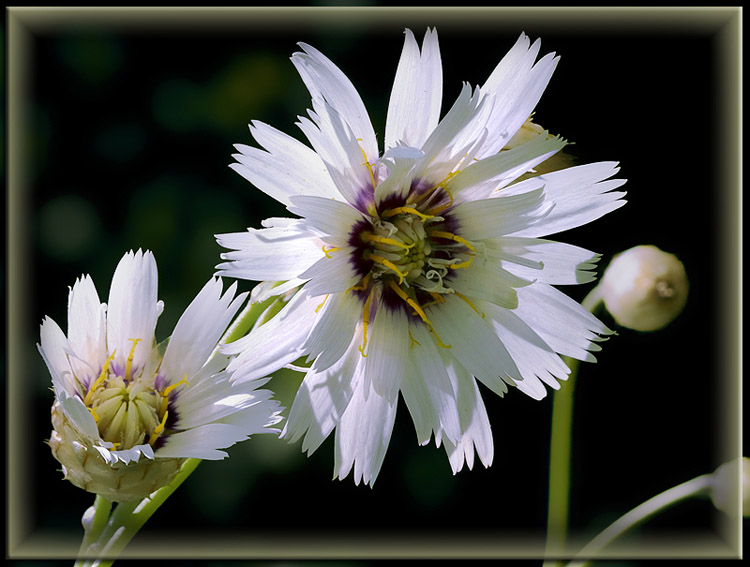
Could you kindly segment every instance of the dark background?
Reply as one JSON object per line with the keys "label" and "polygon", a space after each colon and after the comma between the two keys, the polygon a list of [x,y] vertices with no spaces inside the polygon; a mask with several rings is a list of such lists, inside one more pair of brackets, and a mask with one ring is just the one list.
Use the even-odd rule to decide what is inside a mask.
{"label": "dark background", "polygon": [[[506,19],[500,14],[470,20],[433,18],[424,12],[415,17],[318,19],[291,18],[275,25],[249,20],[242,25],[134,26],[73,25],[35,34],[30,70],[29,178],[32,215],[29,224],[31,345],[38,341],[38,323],[48,314],[65,329],[68,287],[83,273],[91,274],[104,302],[115,265],[128,249],[147,248],[155,253],[165,307],[156,336],[166,339],[182,311],[213,272],[221,251],[212,235],[258,226],[268,216],[285,215],[285,210],[228,168],[235,143],[253,144],[246,124],[257,118],[303,140],[294,122],[309,106],[309,96],[289,59],[299,40],[319,48],[348,75],[362,95],[381,141],[388,100],[406,26],[421,40],[428,25],[438,27],[444,70],[443,114],[458,94],[462,81],[480,85],[523,31],[563,57],[534,115],[539,124],[575,143],[568,150],[582,162],[619,160],[629,203],[593,224],[553,237],[603,254],[599,274],[617,252],[641,244],[654,244],[677,255],[685,264],[691,285],[689,302],[681,316],[665,330],[648,334],[617,328],[606,313],[601,317],[620,332],[604,344],[596,365],[582,365],[576,390],[571,525],[574,533],[589,537],[648,497],[719,466],[717,440],[723,424],[717,367],[721,257],[717,140],[717,110],[724,94],[717,91],[716,39],[711,33],[677,25],[593,25]],[[141,532],[157,539],[160,534],[303,533],[329,537],[354,531],[448,534],[514,532],[542,537],[545,529],[551,396],[537,402],[513,390],[503,400],[482,388],[494,434],[495,464],[453,475],[443,448],[418,447],[408,411],[400,407],[388,453],[374,488],[354,485],[351,477],[333,482],[333,435],[309,459],[294,445],[263,435],[231,448],[226,461],[204,462]],[[25,353],[35,419],[26,444],[34,491],[29,509],[32,524],[80,539],[80,515],[94,499],[64,480],[45,442],[50,434],[51,378],[33,346]],[[694,501],[670,510],[630,536],[634,542],[644,533],[697,533],[713,526],[710,501]],[[287,408],[300,378],[288,373],[270,383]],[[563,288],[579,301],[592,287]]]}

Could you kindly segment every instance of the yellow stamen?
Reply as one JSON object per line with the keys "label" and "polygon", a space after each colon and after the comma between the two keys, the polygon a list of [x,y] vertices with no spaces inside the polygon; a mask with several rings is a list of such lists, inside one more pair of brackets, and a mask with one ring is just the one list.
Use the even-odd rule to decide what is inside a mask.
{"label": "yellow stamen", "polygon": [[401,299],[405,301],[408,305],[414,309],[416,313],[423,321],[434,335],[439,345],[444,348],[450,348],[450,345],[445,345],[434,330],[432,324],[426,316],[422,308],[412,299],[397,285],[393,281],[389,281],[389,285]]}
{"label": "yellow stamen", "polygon": [[468,267],[472,262],[474,258],[474,255],[470,255],[469,260],[459,263],[455,264],[451,264],[450,263],[449,268],[453,269],[457,269],[468,268]]}
{"label": "yellow stamen", "polygon": [[127,339],[130,341],[134,341],[130,351],[128,358],[126,362],[125,377],[126,382],[130,380],[131,376],[133,360],[134,356],[134,352],[137,345],[142,339],[138,338],[139,339]]}
{"label": "yellow stamen", "polygon": [[485,314],[481,312],[479,312],[475,305],[469,300],[466,296],[459,292],[454,290],[455,295],[457,296],[467,303],[477,314],[481,315],[482,318],[485,318]]}
{"label": "yellow stamen", "polygon": [[153,433],[149,439],[149,445],[153,445],[160,435],[164,429],[168,416],[168,412],[165,412],[163,417],[159,425],[155,428]]}
{"label": "yellow stamen", "polygon": [[446,184],[449,180],[460,172],[458,170],[448,174],[444,179],[429,189],[424,193],[413,199],[411,198],[406,202],[412,204],[421,202],[429,196],[436,190],[442,187],[443,189],[449,197],[450,201],[448,205],[445,208],[452,206],[453,202],[453,198],[450,192],[446,189]]}
{"label": "yellow stamen", "polygon": [[331,246],[330,248],[326,250],[325,244],[322,248],[323,251],[325,256],[330,259],[332,257],[328,254],[340,250],[340,248],[338,247]]}
{"label": "yellow stamen", "polygon": [[[367,158],[367,156],[364,150],[360,144],[359,148],[362,154],[365,161],[362,165],[365,165],[368,169],[372,184],[373,190],[376,188],[376,184],[372,165]],[[363,141],[360,137],[356,140],[359,142]]]}
{"label": "yellow stamen", "polygon": [[347,293],[352,290],[355,290],[360,291],[366,289],[369,283],[369,282],[371,275],[369,272],[360,282],[360,284],[358,285],[353,286],[348,289],[347,289],[345,293]]}
{"label": "yellow stamen", "polygon": [[386,210],[380,215],[384,218],[389,218],[397,215],[403,213],[412,214],[420,217],[423,221],[434,217],[423,213],[412,207],[397,207],[395,208]]}
{"label": "yellow stamen", "polygon": [[99,417],[93,408],[88,408],[90,412],[96,423],[100,422],[99,421]]}
{"label": "yellow stamen", "polygon": [[316,307],[315,312],[316,313],[320,312],[319,311],[323,306],[326,302],[330,295],[329,293],[320,304]]}
{"label": "yellow stamen", "polygon": [[370,259],[377,263],[385,266],[390,269],[394,272],[399,276],[399,284],[401,284],[407,275],[399,270],[397,266],[390,261],[377,255],[371,254],[369,258]]}
{"label": "yellow stamen", "polygon": [[439,294],[435,292],[428,292],[434,300],[428,303],[427,303],[422,306],[423,308],[432,305],[445,302],[445,299]]}
{"label": "yellow stamen", "polygon": [[84,399],[84,404],[88,406],[90,403],[94,393],[100,384],[104,381],[107,376],[107,372],[110,364],[116,353],[116,349],[109,357],[106,361],[102,369],[100,374],[96,380],[92,384],[87,394]]}
{"label": "yellow stamen", "polygon": [[185,378],[178,382],[167,387],[161,394],[163,396],[162,400],[162,404],[159,413],[166,413],[168,405],[168,396],[174,389],[183,384],[189,386],[187,379],[187,374],[185,374]]}
{"label": "yellow stamen", "polygon": [[403,249],[408,251],[416,244],[407,245],[397,240],[366,232],[361,235],[362,239],[366,242],[375,242],[395,246]]}
{"label": "yellow stamen", "polygon": [[430,232],[430,236],[433,237],[448,239],[462,244],[471,250],[476,251],[475,247],[467,240],[457,235],[448,232],[435,230]]}
{"label": "yellow stamen", "polygon": [[364,352],[367,344],[367,329],[369,324],[370,312],[370,304],[374,293],[371,291],[365,303],[363,310],[363,314],[362,318],[363,322],[363,343],[358,349],[363,357],[369,356]]}

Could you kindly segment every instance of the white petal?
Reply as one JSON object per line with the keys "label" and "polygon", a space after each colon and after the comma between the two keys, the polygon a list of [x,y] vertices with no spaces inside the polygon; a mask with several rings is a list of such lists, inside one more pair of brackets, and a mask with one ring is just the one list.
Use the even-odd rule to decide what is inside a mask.
{"label": "white petal", "polygon": [[176,383],[186,377],[190,380],[203,366],[215,348],[220,338],[246,297],[246,293],[234,299],[237,284],[232,284],[222,298],[223,285],[221,279],[212,278],[204,286],[179,319],[171,336],[164,356],[161,368],[168,383]]}
{"label": "white petal", "polygon": [[280,437],[294,442],[304,435],[302,450],[310,454],[315,451],[339,422],[352,397],[354,386],[358,379],[357,366],[362,356],[357,349],[357,341],[352,341],[347,353],[338,359],[335,364],[321,371],[312,370],[307,373],[296,395],[283,430]]}
{"label": "white petal", "polygon": [[324,370],[338,361],[344,354],[349,347],[362,314],[363,304],[356,295],[349,293],[335,293],[326,299],[321,309],[314,325],[302,349],[309,354],[309,358],[314,358],[314,369],[319,370]]}
{"label": "white petal", "polygon": [[[116,351],[116,355],[112,363],[113,367],[124,368],[131,351],[133,352],[132,368],[142,368],[149,363],[157,319],[163,308],[163,304],[157,300],[158,277],[156,264],[153,254],[149,251],[143,252],[139,250],[134,254],[130,251],[120,261],[114,273],[109,294],[107,318],[107,345],[110,352]],[[133,351],[133,339],[139,341]]]}
{"label": "white petal", "polygon": [[595,342],[612,333],[605,325],[579,304],[558,290],[546,284],[538,283],[527,287],[518,289],[519,305],[514,313],[533,329],[555,352],[581,360],[593,362],[597,359],[589,352],[602,350]]}
{"label": "white petal", "polygon": [[320,156],[310,148],[293,138],[261,122],[253,122],[249,129],[258,143],[264,147],[267,151],[240,144],[235,146],[240,153],[233,156],[239,162],[229,166],[267,194],[285,205],[289,205],[291,195],[314,195],[324,197],[341,197],[333,183]]}
{"label": "white petal", "polygon": [[396,401],[391,402],[373,390],[368,391],[363,379],[357,383],[353,396],[336,429],[335,450],[335,478],[344,479],[354,467],[353,478],[356,485],[361,481],[371,486],[375,481],[383,462],[390,439],[395,418],[397,405]]}
{"label": "white petal", "polygon": [[411,340],[409,336],[409,324],[405,312],[401,310],[392,311],[390,308],[380,305],[370,327],[370,337],[365,351],[367,356],[363,363],[363,378],[367,384],[371,382],[375,392],[386,399],[390,403],[396,403],[400,386],[407,366],[407,355]]}
{"label": "white petal", "polygon": [[66,392],[62,391],[58,393],[58,400],[62,406],[66,415],[74,425],[77,432],[86,437],[89,441],[94,442],[101,441],[96,422],[94,418],[79,396],[69,396]]}
{"label": "white petal", "polygon": [[450,347],[450,353],[475,377],[501,396],[507,391],[506,383],[514,384],[513,379],[520,379],[519,371],[506,349],[494,333],[489,323],[466,302],[452,295],[444,295],[445,302],[429,307],[425,310],[428,318],[432,321],[435,331],[443,342]]}
{"label": "white petal", "polygon": [[402,395],[414,422],[419,444],[427,444],[433,431],[438,446],[443,439],[447,438],[455,443],[460,438],[461,430],[457,408],[456,395],[445,365],[429,332],[424,325],[412,325],[411,330],[414,340],[409,351],[409,365],[401,386]]}
{"label": "white petal", "polygon": [[388,108],[385,133],[385,149],[391,148],[400,142],[413,147],[420,147],[438,124],[442,99],[442,68],[436,30],[428,30],[425,36],[421,53],[412,32],[407,29],[403,51],[398,65]]}
{"label": "white petal", "polygon": [[310,279],[304,286],[305,291],[311,296],[322,296],[328,294],[344,292],[359,282],[363,277],[355,271],[355,267],[351,260],[354,256],[355,249],[347,246],[330,252],[328,256],[321,259],[299,275],[300,279]]}
{"label": "white petal", "polygon": [[378,152],[376,137],[364,103],[352,83],[337,66],[318,50],[307,44],[299,43],[305,53],[297,52],[292,57],[292,61],[306,85],[313,99],[322,98],[334,108],[358,139],[362,139],[362,146],[369,159],[373,160],[377,158]]}
{"label": "white petal", "polygon": [[560,388],[557,379],[566,379],[570,371],[568,367],[549,345],[513,311],[509,310],[484,302],[478,302],[478,307],[484,312],[494,331],[505,346],[519,369],[523,380],[517,382],[517,387],[535,399],[542,399],[546,394],[546,390],[539,380],[556,389]]}
{"label": "white petal", "polygon": [[54,389],[57,395],[66,392],[69,396],[73,396],[79,388],[72,371],[67,354],[71,350],[67,338],[55,321],[46,316],[40,328],[40,342],[38,348],[50,372]]}
{"label": "white petal", "polygon": [[76,375],[83,378],[88,378],[97,373],[108,357],[106,339],[106,306],[100,300],[92,279],[87,275],[76,281],[69,294],[68,311],[68,338],[71,350],[76,354],[70,358],[71,367]]}
{"label": "white petal", "polygon": [[[273,411],[267,411],[272,408],[275,412],[279,403],[271,400],[272,392],[257,389],[266,383],[268,379],[255,380],[242,382],[233,381],[229,372],[220,371],[207,376],[200,382],[207,387],[195,388],[192,383],[180,391],[174,402],[178,418],[176,425],[177,429],[189,429],[216,422],[226,423],[229,418],[237,413],[250,414],[243,419],[260,427],[268,423]],[[247,434],[259,431],[255,428]]]}
{"label": "white petal", "polygon": [[443,355],[446,362],[446,368],[453,382],[456,391],[458,412],[461,424],[462,436],[458,442],[454,443],[449,439],[444,440],[445,447],[454,474],[461,470],[465,461],[469,469],[473,468],[475,450],[484,466],[488,467],[492,464],[494,449],[490,425],[486,410],[475,380],[461,366],[449,363],[449,355]]}
{"label": "white petal", "polygon": [[349,204],[327,198],[312,196],[295,196],[290,199],[291,204],[288,208],[291,212],[305,218],[305,225],[312,227],[322,235],[333,236],[340,243],[347,242],[355,225],[363,219],[363,215]]}
{"label": "white petal", "polygon": [[304,354],[303,346],[317,316],[316,308],[321,304],[320,298],[311,298],[303,291],[297,293],[283,309],[268,322],[253,330],[242,338],[219,348],[225,354],[240,354],[227,368],[234,373],[233,379],[237,381],[253,380],[275,371],[292,362]]}
{"label": "white petal", "polygon": [[541,187],[521,194],[503,195],[496,198],[484,199],[462,203],[453,208],[451,213],[460,223],[459,235],[469,240],[477,240],[510,234],[516,234],[526,228],[543,222],[545,218],[550,212],[550,206],[545,204],[544,191]]}
{"label": "white petal", "polygon": [[619,171],[615,162],[598,162],[544,174],[507,187],[501,193],[507,195],[519,194],[540,183],[544,184],[546,202],[554,204],[550,214],[539,223],[522,226],[510,233],[514,236],[539,237],[561,232],[593,221],[625,204],[623,197],[626,192],[612,191],[625,183],[624,179],[607,179]]}
{"label": "white petal", "polygon": [[405,198],[411,188],[416,171],[415,166],[424,157],[424,153],[419,149],[405,146],[401,146],[390,149],[383,157],[381,164],[387,169],[387,176],[375,189],[375,201],[378,205],[391,196]]}
{"label": "white petal", "polygon": [[529,38],[522,33],[516,43],[500,62],[482,87],[481,91],[483,95],[489,95],[495,98],[491,113],[485,126],[489,132],[484,148],[476,157],[481,158],[498,152],[516,132],[532,113],[543,93],[559,60],[554,54],[548,54],[534,64],[540,48],[540,40],[529,46]]}
{"label": "white petal", "polygon": [[[462,90],[454,104],[425,142],[422,148],[425,155],[418,167],[417,175],[423,177],[429,173],[431,181],[438,182],[444,178],[453,170],[457,163],[465,158],[466,148],[463,146],[467,143],[474,144],[478,133],[472,132],[471,136],[467,136],[465,130],[474,118],[480,114],[485,102],[480,95],[478,90],[472,91],[468,84],[464,84]],[[465,138],[472,138],[468,142]]]}
{"label": "white petal", "polygon": [[221,254],[221,258],[228,261],[217,265],[218,274],[242,279],[259,280],[282,280],[293,279],[323,256],[323,243],[305,228],[299,220],[286,226],[277,226],[258,230],[249,228],[247,232],[215,235],[220,245],[233,251]]}
{"label": "white petal", "polygon": [[467,297],[483,299],[509,309],[515,308],[518,303],[516,288],[529,285],[530,281],[522,279],[502,267],[501,263],[490,258],[486,259],[481,257],[475,259],[468,268],[455,270],[447,280],[449,286]]}
{"label": "white petal", "polygon": [[576,246],[546,240],[509,237],[503,237],[485,241],[489,256],[504,260],[503,266],[512,273],[527,280],[536,280],[540,282],[557,285],[589,283],[595,279],[596,262],[600,259],[600,255]]}
{"label": "white petal", "polygon": [[220,423],[213,423],[185,431],[172,434],[167,437],[165,443],[156,452],[156,456],[160,458],[194,458],[210,460],[219,460],[226,457],[227,453],[217,449],[228,447],[240,441],[247,439],[248,435],[240,428],[232,425]]}
{"label": "white petal", "polygon": [[541,134],[530,141],[510,149],[474,162],[458,173],[448,181],[446,186],[448,190],[458,203],[472,200],[487,199],[496,191],[501,189],[516,179],[553,155],[564,147],[566,142],[558,137],[549,137],[545,134]]}

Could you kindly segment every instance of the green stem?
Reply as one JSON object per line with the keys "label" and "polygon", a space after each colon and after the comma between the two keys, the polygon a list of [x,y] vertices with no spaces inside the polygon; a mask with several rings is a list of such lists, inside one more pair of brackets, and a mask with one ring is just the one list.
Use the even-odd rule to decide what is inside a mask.
{"label": "green stem", "polygon": [[176,476],[170,484],[158,490],[150,496],[140,501],[119,503],[112,513],[105,527],[97,541],[90,548],[95,559],[80,559],[76,562],[75,567],[109,567],[129,542],[152,515],[195,469],[201,463],[201,459],[187,459]]}
{"label": "green stem", "polygon": [[[549,497],[548,506],[546,557],[562,556],[564,552],[568,529],[570,489],[570,468],[572,448],[572,426],[574,393],[578,369],[580,364],[578,360],[567,357],[561,357],[571,370],[568,379],[554,395],[553,401],[550,449]],[[601,302],[599,288],[595,287],[582,302],[582,306],[594,314]],[[544,567],[553,567],[561,563],[553,561],[545,561]]]}
{"label": "green stem", "polygon": [[[113,511],[111,502],[97,494],[93,507],[84,514],[84,535],[75,567],[109,567],[144,524],[177,488],[181,485],[200,463],[200,459],[190,458],[185,461],[173,481],[140,501],[119,503]],[[238,315],[222,337],[220,343],[232,342],[244,336],[267,310],[275,314],[283,304],[277,297],[272,297],[263,302],[248,304],[242,312]],[[279,305],[271,305],[278,300]]]}
{"label": "green stem", "polygon": [[588,564],[605,547],[618,537],[652,517],[684,500],[698,496],[709,494],[714,480],[714,474],[705,474],[674,487],[648,500],[622,516],[588,543],[576,556],[587,558],[569,563],[567,567],[582,567]]}

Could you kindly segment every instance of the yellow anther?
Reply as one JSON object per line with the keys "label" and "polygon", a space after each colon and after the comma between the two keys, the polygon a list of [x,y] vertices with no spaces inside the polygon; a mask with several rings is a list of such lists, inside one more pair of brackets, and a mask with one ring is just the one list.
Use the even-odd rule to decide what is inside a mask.
{"label": "yellow anther", "polygon": [[174,389],[183,384],[189,386],[187,379],[187,374],[185,374],[185,378],[176,383],[169,386],[161,393],[162,397],[162,402],[159,414],[160,413],[166,413],[168,405],[168,396]]}
{"label": "yellow anther", "polygon": [[475,305],[469,300],[466,296],[459,292],[454,290],[455,295],[457,296],[467,303],[477,314],[481,315],[482,318],[485,318],[485,314],[481,312],[479,312]]}
{"label": "yellow anther", "polygon": [[424,221],[428,219],[433,218],[433,215],[429,215],[422,213],[416,209],[412,207],[397,207],[395,208],[386,210],[380,215],[384,218],[388,218],[404,213],[408,214],[412,214],[419,217]]}
{"label": "yellow anther", "polygon": [[316,313],[320,312],[319,311],[323,306],[326,302],[330,295],[329,293],[320,304],[316,307],[315,312]]}
{"label": "yellow anther", "polygon": [[99,417],[95,410],[92,408],[88,408],[90,412],[96,423],[100,422],[99,421]]}
{"label": "yellow anther", "polygon": [[398,247],[408,251],[416,244],[407,245],[404,243],[394,239],[373,234],[366,232],[361,235],[362,239],[366,242],[376,242],[382,244],[390,245]]}
{"label": "yellow anther", "polygon": [[328,254],[339,250],[341,248],[332,246],[329,248],[327,250],[325,244],[322,248],[323,251],[325,256],[330,259],[332,257]]}
{"label": "yellow anther", "polygon": [[468,268],[468,267],[472,262],[474,258],[474,255],[470,255],[469,259],[467,261],[455,264],[451,264],[450,263],[449,268],[454,269],[459,269]]}
{"label": "yellow anther", "polygon": [[371,275],[369,272],[360,282],[360,284],[358,285],[353,286],[347,289],[345,293],[349,293],[349,291],[354,290],[360,291],[366,289],[369,283],[369,282]]}
{"label": "yellow anther", "polygon": [[137,345],[142,339],[139,338],[135,339],[127,339],[130,341],[134,341],[130,351],[128,358],[126,362],[125,376],[124,378],[126,382],[130,380],[131,376],[133,360],[134,356],[134,352]]}
{"label": "yellow anther", "polygon": [[95,391],[102,382],[106,379],[109,366],[114,357],[116,353],[116,349],[108,358],[103,366],[99,376],[92,384],[89,390],[84,399],[84,403],[87,407],[90,403],[92,398]]}
{"label": "yellow anther", "polygon": [[373,291],[371,291],[365,303],[363,310],[363,314],[362,318],[363,322],[363,343],[358,349],[363,357],[369,356],[364,352],[367,344],[367,331],[369,323],[370,313],[370,306],[372,298],[374,294]]}
{"label": "yellow anther", "polygon": [[153,445],[164,429],[168,416],[168,412],[165,411],[164,415],[159,425],[155,428],[153,434],[150,436],[148,444]]}
{"label": "yellow anther", "polygon": [[418,305],[416,301],[412,299],[397,285],[393,281],[389,281],[389,285],[402,300],[406,302],[409,306],[413,308],[416,313],[428,327],[435,337],[439,345],[444,348],[450,348],[450,345],[445,345],[434,330],[432,324],[426,316],[422,308]]}
{"label": "yellow anther", "polygon": [[457,235],[448,232],[435,230],[430,232],[430,236],[432,237],[448,239],[462,244],[471,250],[476,251],[475,247],[467,240]]}
{"label": "yellow anther", "polygon": [[[376,187],[376,185],[374,173],[372,165],[369,161],[365,152],[361,145],[358,146],[362,154],[365,161],[362,165],[365,165],[368,169],[373,189],[373,191]],[[360,138],[356,141],[361,142],[364,141]]]}
{"label": "yellow anther", "polygon": [[399,277],[399,284],[401,284],[407,275],[399,270],[397,266],[390,261],[382,257],[377,255],[371,254],[368,258],[377,263],[387,267],[397,274]]}

